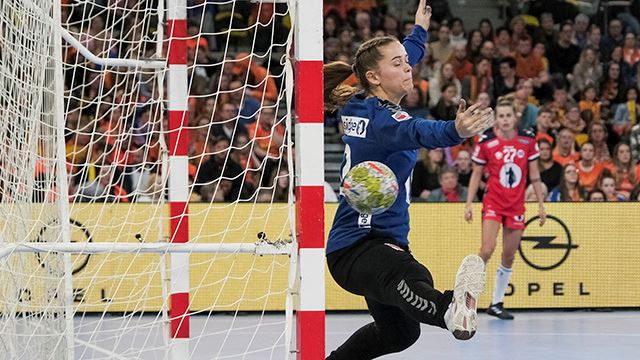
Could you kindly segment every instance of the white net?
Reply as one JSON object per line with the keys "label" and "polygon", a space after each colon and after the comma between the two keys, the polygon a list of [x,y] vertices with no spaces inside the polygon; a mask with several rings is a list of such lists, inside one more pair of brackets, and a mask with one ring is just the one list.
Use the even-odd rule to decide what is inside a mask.
{"label": "white net", "polygon": [[[168,65],[154,70],[135,62],[141,59],[163,59],[167,58],[166,10],[164,1],[110,0],[2,0],[0,6],[0,229],[0,288],[0,359],[171,359],[170,316],[170,256],[160,253],[120,252],[69,254],[54,251],[18,252],[16,245],[65,243],[86,244],[112,243],[129,244],[165,243],[171,240],[171,216],[168,203],[170,138],[176,134],[169,124],[168,94],[177,89],[167,88]],[[288,5],[237,1],[191,0],[187,2],[188,26],[188,119],[181,131],[189,133],[188,168],[175,170],[189,172],[189,242],[195,244],[254,243],[261,232],[270,240],[291,240],[291,156],[286,79],[291,25]],[[229,358],[262,359],[286,357],[288,321],[284,315],[291,259],[277,255],[257,256],[237,253],[191,253],[188,284],[190,317],[189,359]],[[125,64],[114,66],[97,64],[82,47],[100,59],[126,59]],[[81,46],[71,45],[69,38],[76,39]]]}

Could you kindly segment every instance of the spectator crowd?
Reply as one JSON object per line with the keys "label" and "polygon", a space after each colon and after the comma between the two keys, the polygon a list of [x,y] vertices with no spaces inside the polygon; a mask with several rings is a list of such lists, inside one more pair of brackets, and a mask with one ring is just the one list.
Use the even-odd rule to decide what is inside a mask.
{"label": "spectator crowd", "polygon": [[[640,113],[638,99],[640,52],[640,24],[625,8],[618,14],[612,13],[604,30],[600,25],[603,20],[602,13],[590,17],[564,1],[531,1],[529,8],[514,6],[504,24],[494,24],[490,19],[482,19],[476,24],[466,24],[452,13],[454,1],[430,1],[433,11],[426,57],[414,69],[414,88],[401,104],[412,116],[447,121],[454,120],[459,99],[463,98],[472,103],[479,102],[485,107],[494,105],[499,98],[510,99],[516,108],[519,130],[532,132],[540,148],[539,165],[547,201],[640,201]],[[392,8],[375,1],[362,1],[350,8],[342,2],[325,1],[324,37],[325,41],[325,62],[338,61],[350,62],[359,44],[375,36],[391,35],[401,40],[411,32],[414,21],[406,13],[402,21],[391,12]],[[470,155],[478,137],[455,147],[422,152],[414,170],[411,192],[413,199],[419,201],[465,201],[471,168]],[[326,114],[326,126],[341,126],[334,114]],[[476,197],[481,200],[485,185],[484,181]],[[527,194],[529,200],[536,200],[530,188]]]}
{"label": "spectator crowd", "polygon": [[[640,129],[638,95],[640,80],[640,23],[627,11],[610,13],[608,23],[603,28],[603,14],[586,15],[563,1],[529,1],[530,8],[513,7],[502,24],[483,19],[471,25],[454,15],[457,1],[431,0],[433,11],[426,57],[413,68],[415,86],[401,104],[412,116],[452,122],[460,99],[492,107],[500,97],[511,99],[517,111],[519,130],[533,132],[540,149],[539,165],[548,201],[637,201],[640,197]],[[187,53],[189,94],[187,119],[182,119],[183,130],[188,134],[190,201],[286,201],[288,194],[289,154],[284,112],[283,65],[290,25],[286,4],[238,2],[232,4],[202,0],[189,0]],[[160,169],[172,135],[166,101],[159,100],[170,88],[159,86],[153,74],[118,68],[105,70],[89,61],[68,45],[64,48],[67,133],[66,137],[70,195],[77,201],[150,201],[166,198],[166,178]],[[154,39],[157,20],[141,20],[136,14],[145,10],[143,2],[121,0],[116,8],[93,6],[74,0],[63,1],[62,20],[88,49],[100,57],[154,57],[156,50]],[[324,62],[339,61],[350,63],[358,45],[374,36],[391,35],[401,40],[412,31],[415,5],[395,0],[324,0]],[[478,137],[455,147],[421,152],[415,169],[410,193],[415,201],[464,201],[472,167],[470,156]],[[340,131],[340,123],[333,112],[325,113],[325,126]],[[483,182],[476,198],[483,196]],[[46,180],[36,177],[36,186]]]}

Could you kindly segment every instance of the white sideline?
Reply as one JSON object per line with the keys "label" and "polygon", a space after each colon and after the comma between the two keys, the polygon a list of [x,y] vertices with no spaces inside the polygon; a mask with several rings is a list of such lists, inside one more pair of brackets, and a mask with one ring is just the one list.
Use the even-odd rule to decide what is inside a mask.
{"label": "white sideline", "polygon": [[174,244],[168,243],[125,243],[106,242],[102,243],[39,243],[5,244],[0,246],[0,259],[1,259],[13,253],[36,252],[86,253],[84,254],[109,253],[227,253],[248,253],[258,255],[290,255],[292,247],[290,243],[276,243],[276,244],[264,242],[252,243],[205,244],[187,243]]}

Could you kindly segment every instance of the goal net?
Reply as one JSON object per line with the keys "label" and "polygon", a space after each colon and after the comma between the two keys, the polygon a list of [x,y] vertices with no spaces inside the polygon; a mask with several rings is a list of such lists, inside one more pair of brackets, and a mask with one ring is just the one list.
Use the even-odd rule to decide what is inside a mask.
{"label": "goal net", "polygon": [[3,0],[0,4],[0,355],[2,359],[287,359],[295,350],[293,311],[297,289],[292,129],[291,123],[293,3],[208,0],[89,0]]}

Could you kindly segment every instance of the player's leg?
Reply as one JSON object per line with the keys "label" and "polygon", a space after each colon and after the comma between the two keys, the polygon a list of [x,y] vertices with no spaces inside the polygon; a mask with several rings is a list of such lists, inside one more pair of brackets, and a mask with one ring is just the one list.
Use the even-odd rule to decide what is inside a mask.
{"label": "player's leg", "polygon": [[512,274],[512,267],[516,252],[519,246],[524,227],[523,216],[510,216],[506,217],[505,225],[503,228],[503,247],[501,263],[497,270],[496,275],[495,287],[492,298],[492,303],[487,312],[492,315],[504,320],[512,320],[514,316],[504,309],[503,302],[504,296]]}
{"label": "player's leg", "polygon": [[482,228],[482,234],[481,247],[479,252],[479,256],[484,260],[485,264],[489,261],[495,249],[497,236],[500,228],[501,222],[501,218],[498,216],[487,217],[486,215],[483,215]]}
{"label": "player's leg", "polygon": [[407,315],[404,311],[397,307],[380,303],[372,299],[366,298],[367,306],[374,320],[375,321],[360,328],[344,343],[329,355],[327,360],[358,360],[373,359],[383,355],[403,351],[415,343],[419,337],[420,333],[420,323]]}
{"label": "player's leg", "polygon": [[[384,304],[395,306],[401,309],[410,317],[416,321],[448,329],[458,338],[469,338],[475,331],[476,323],[465,319],[475,316],[475,301],[484,289],[484,265],[480,258],[474,255],[461,266],[454,291],[441,292],[433,287],[433,280],[428,270],[407,251],[383,239],[370,238],[348,250],[341,250],[328,256],[329,269],[337,283],[346,290]],[[457,317],[450,313],[450,319],[454,319],[460,323],[455,329],[445,322],[445,316],[455,294],[460,294],[455,298],[462,302],[455,308]],[[472,309],[467,309],[467,300],[470,296],[474,298],[470,300]],[[461,326],[465,327],[467,334],[461,333]]]}
{"label": "player's leg", "polygon": [[382,293],[378,295],[379,301],[397,306],[412,318],[419,322],[447,329],[452,332],[457,339],[466,340],[473,336],[477,328],[477,299],[484,290],[485,280],[484,263],[481,258],[475,255],[470,255],[464,259],[458,271],[453,291],[441,292],[434,288],[432,277],[428,269],[409,254],[401,249],[386,245],[386,249],[382,249],[378,252],[389,265],[386,271],[380,277]]}

